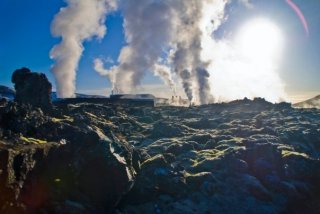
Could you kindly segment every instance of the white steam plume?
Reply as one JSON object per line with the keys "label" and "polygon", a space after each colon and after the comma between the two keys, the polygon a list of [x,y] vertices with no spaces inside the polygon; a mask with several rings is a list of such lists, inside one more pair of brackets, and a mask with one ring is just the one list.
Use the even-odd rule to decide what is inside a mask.
{"label": "white steam plume", "polygon": [[[108,77],[114,88],[123,93],[129,93],[139,85],[146,72],[150,72],[160,76],[167,86],[173,89],[176,88],[172,79],[173,75],[179,79],[189,100],[197,104],[204,104],[213,102],[213,94],[218,101],[242,98],[245,96],[249,97],[262,96],[272,101],[279,100],[284,94],[283,85],[275,69],[271,64],[265,68],[256,69],[257,67],[245,60],[227,38],[216,40],[214,34],[225,20],[225,7],[231,0],[143,0],[136,1],[119,0],[67,0],[68,6],[62,9],[53,22],[52,31],[54,35],[62,37],[62,43],[52,49],[51,55],[56,61],[53,69],[57,82],[59,97],[68,97],[73,96],[75,89],[75,79],[78,63],[83,50],[82,43],[94,37],[102,38],[105,34],[106,28],[104,24],[106,14],[117,7],[122,12],[124,19],[124,27],[127,45],[123,47],[118,58],[118,64],[106,69],[99,58],[94,61],[95,70],[102,75]],[[248,6],[250,1],[238,0]]]}
{"label": "white steam plume", "polygon": [[[119,65],[110,68],[110,72],[115,73],[116,75],[116,85],[120,92],[126,93],[130,92],[140,84],[142,79],[147,71],[153,71],[158,70],[159,75],[167,75],[165,70],[157,64],[164,50],[169,47],[171,37],[173,33],[171,24],[172,10],[167,0],[162,1],[146,0],[140,0],[138,4],[136,1],[120,1],[119,6],[123,13],[124,19],[124,24],[126,39],[128,45],[122,48],[118,61]],[[170,81],[169,76],[162,76],[170,86]]]}
{"label": "white steam plume", "polygon": [[174,1],[173,5],[175,8],[177,18],[175,23],[177,31],[173,40],[174,45],[175,43],[175,52],[172,58],[172,62],[174,71],[181,79],[182,85],[189,100],[197,104],[205,104],[213,102],[213,98],[211,94],[209,79],[209,73],[207,69],[210,60],[204,61],[201,56],[205,44],[201,43],[205,32],[201,28],[201,24],[203,20],[203,11],[206,4],[210,4],[215,7],[219,4],[225,5],[226,1],[220,0],[207,0],[201,1],[195,0],[185,1],[181,1]]}
{"label": "white steam plume", "polygon": [[[202,19],[202,11],[205,1],[216,5],[216,2],[226,2],[223,0],[207,0],[203,1],[195,0],[165,0],[161,1],[149,0],[141,0],[138,5],[135,1],[120,1],[119,8],[123,11],[125,32],[128,45],[123,48],[118,59],[119,65],[111,67],[110,72],[116,73],[116,84],[121,92],[129,92],[140,84],[141,80],[147,71],[152,71],[160,76],[171,88],[173,83],[168,72],[162,65],[158,65],[159,59],[166,57],[165,61],[170,61],[171,65],[169,66],[180,79],[189,100],[201,104],[212,102],[213,100],[211,93],[209,81],[209,73],[207,70],[208,62],[204,62],[201,58],[202,46],[201,42],[202,38],[202,32],[200,26]],[[174,53],[169,60],[166,52],[171,49]],[[161,72],[158,71],[162,67]]]}
{"label": "white steam plume", "polygon": [[165,65],[159,64],[155,64],[154,69],[154,73],[155,75],[160,77],[164,82],[174,93],[175,95],[176,91],[175,84],[172,78],[171,72],[169,67]]}
{"label": "white steam plume", "polygon": [[112,91],[116,90],[115,85],[115,74],[111,69],[111,71],[104,68],[104,66],[103,62],[100,58],[96,58],[94,61],[94,69],[102,76],[106,76],[109,80],[112,86]]}
{"label": "white steam plume", "polygon": [[115,8],[117,2],[108,0],[66,0],[67,6],[61,9],[59,13],[55,17],[52,23],[51,29],[52,33],[55,37],[61,37],[62,39],[61,43],[53,47],[50,53],[50,57],[56,61],[52,68],[52,72],[54,73],[57,85],[58,97],[64,98],[73,97],[75,93],[75,88],[76,72],[78,68],[78,64],[84,48],[82,44],[85,40],[89,40],[93,37],[103,38],[106,32],[106,28],[104,24],[107,12]]}

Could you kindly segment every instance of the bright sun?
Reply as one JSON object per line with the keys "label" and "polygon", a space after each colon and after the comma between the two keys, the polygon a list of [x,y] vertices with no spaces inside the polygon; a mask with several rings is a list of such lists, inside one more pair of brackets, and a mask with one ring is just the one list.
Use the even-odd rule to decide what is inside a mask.
{"label": "bright sun", "polygon": [[220,42],[215,43],[216,54],[214,56],[215,61],[211,69],[215,71],[214,76],[213,92],[219,100],[232,100],[247,97],[247,98],[262,97],[272,102],[278,102],[286,99],[286,94],[284,90],[284,85],[278,72],[281,64],[282,49],[284,48],[284,35],[279,27],[267,18],[257,18],[249,21],[239,28],[232,41]]}
{"label": "bright sun", "polygon": [[283,44],[283,37],[281,31],[277,25],[266,19],[258,18],[260,19],[255,19],[250,21],[240,28],[239,32],[236,36],[236,45],[239,51],[246,57],[252,60],[257,61],[273,60],[278,58],[281,52]]}

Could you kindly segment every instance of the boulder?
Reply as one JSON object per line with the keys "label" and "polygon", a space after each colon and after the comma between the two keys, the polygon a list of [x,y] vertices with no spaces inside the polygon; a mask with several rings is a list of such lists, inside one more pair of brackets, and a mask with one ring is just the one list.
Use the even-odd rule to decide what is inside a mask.
{"label": "boulder", "polygon": [[[17,103],[11,102],[5,106],[0,109],[0,128],[18,134],[33,136],[39,132],[39,127],[48,121],[48,119],[43,113],[41,109],[37,108],[38,109],[32,109],[30,105],[25,105],[19,106]],[[48,134],[48,129],[47,132]]]}
{"label": "boulder", "polygon": [[44,210],[55,213],[60,213],[61,206],[73,210],[75,205],[79,209],[83,209],[85,213],[96,213],[111,212],[119,202],[122,197],[130,190],[133,184],[135,173],[128,156],[123,156],[124,153],[131,153],[123,148],[119,151],[119,146],[107,139],[100,138],[96,141],[89,142],[85,145],[80,146],[76,149],[72,144],[51,143],[36,139],[23,137],[24,145],[20,142],[13,146],[13,142],[0,142],[0,212],[9,213],[34,213],[40,210]]}
{"label": "boulder", "polygon": [[173,196],[177,196],[184,193],[186,188],[185,184],[185,180],[180,172],[176,172],[175,168],[169,164],[167,158],[163,155],[157,155],[145,161],[141,164],[141,169],[138,173],[135,184],[132,189],[126,197],[122,203],[132,204],[136,204],[143,203],[148,200],[157,198],[159,195],[164,194]]}
{"label": "boulder", "polygon": [[[54,143],[50,143],[43,145],[36,145],[32,144],[28,145],[18,145],[12,146],[12,142],[6,141],[0,141],[0,193],[1,191],[0,200],[0,213],[23,213],[33,210],[39,206],[43,205],[48,198],[48,191],[47,186],[42,183],[36,183],[35,180],[30,179],[31,177],[30,173],[42,166],[47,165],[43,163],[59,149],[59,145]],[[34,188],[26,191],[25,187],[34,182]],[[43,181],[47,178],[43,176],[37,181]]]}
{"label": "boulder", "polygon": [[29,104],[35,107],[39,107],[46,110],[51,108],[52,103],[51,98],[52,86],[45,75],[41,73],[42,74],[32,72],[27,68],[22,68],[15,71],[12,76],[12,81],[15,85],[15,89],[16,93],[15,100],[17,103],[24,104]]}
{"label": "boulder", "polygon": [[[11,103],[0,109],[0,206],[0,213],[34,213],[40,210],[51,213],[60,213],[75,210],[85,210],[81,213],[101,213],[112,212],[123,196],[131,189],[135,176],[134,164],[132,160],[133,149],[124,141],[115,138],[109,138],[97,127],[86,125],[67,123],[60,119],[44,115],[39,108],[33,109],[28,106]],[[112,137],[112,133],[107,133]]]}
{"label": "boulder", "polygon": [[183,135],[183,129],[182,129],[176,124],[170,123],[163,121],[159,121],[161,122],[157,122],[153,125],[152,136],[154,138],[164,138],[169,137],[167,138],[174,137],[175,137]]}
{"label": "boulder", "polygon": [[198,190],[203,183],[206,182],[216,182],[216,180],[212,172],[200,172],[202,173],[191,174],[187,174],[186,177],[186,183],[190,189],[194,190]]}

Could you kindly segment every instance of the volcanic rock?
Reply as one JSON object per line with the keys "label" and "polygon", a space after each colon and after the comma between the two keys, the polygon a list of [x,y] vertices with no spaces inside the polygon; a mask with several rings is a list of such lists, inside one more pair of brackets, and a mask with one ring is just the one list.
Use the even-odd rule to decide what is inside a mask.
{"label": "volcanic rock", "polygon": [[46,74],[41,74],[32,72],[27,68],[22,68],[15,71],[12,76],[12,81],[15,85],[16,96],[15,97],[15,101],[21,104],[29,104],[35,107],[41,108],[45,110],[50,109],[52,104],[51,99],[52,86],[45,75]]}
{"label": "volcanic rock", "polygon": [[[15,166],[17,177],[24,181],[18,189],[18,193],[35,191],[34,195],[45,197],[38,192],[36,184],[43,184],[47,177],[56,181],[49,185],[49,196],[40,211],[51,213],[75,212],[80,213],[226,213],[252,214],[257,213],[273,214],[280,213],[315,213],[319,212],[320,196],[320,162],[319,129],[320,111],[316,109],[295,109],[285,103],[273,104],[261,99],[250,100],[246,99],[226,103],[189,107],[144,107],[94,104],[77,102],[70,104],[59,103],[54,109],[54,114],[46,115],[40,110],[9,103],[0,108],[0,141],[5,142],[3,158],[9,149],[13,157],[20,154],[23,148],[29,150],[40,144],[45,147],[51,145],[49,155],[41,159],[31,155],[21,155],[30,159],[3,159],[4,166]],[[17,209],[27,209],[33,206],[12,196],[8,201]],[[26,168],[24,163],[28,160],[35,160],[35,165],[28,168],[30,173],[24,173]],[[11,177],[15,177],[15,170],[11,170]],[[32,181],[29,189],[24,185]],[[7,194],[15,197],[16,191]]]}
{"label": "volcanic rock", "polygon": [[0,199],[0,211],[7,213],[32,213],[44,210],[54,213],[67,213],[77,211],[87,213],[95,213],[112,212],[123,196],[132,186],[135,176],[132,159],[133,149],[125,142],[120,140],[109,131],[107,137],[102,130],[92,125],[81,126],[81,120],[76,127],[71,118],[64,119],[52,118],[43,114],[40,109],[34,109],[12,103],[0,109],[0,129],[2,133],[0,141],[0,178],[1,182],[0,187],[1,194]]}

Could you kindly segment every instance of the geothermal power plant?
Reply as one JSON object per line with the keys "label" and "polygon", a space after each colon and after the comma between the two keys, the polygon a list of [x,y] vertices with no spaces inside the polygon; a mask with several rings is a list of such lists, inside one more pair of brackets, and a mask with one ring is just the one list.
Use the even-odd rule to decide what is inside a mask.
{"label": "geothermal power plant", "polygon": [[170,99],[166,98],[158,98],[151,94],[111,94],[110,97],[102,98],[81,97],[75,98],[57,99],[54,104],[71,104],[84,103],[105,104],[118,105],[141,106],[149,107],[164,106],[189,106],[190,104],[188,100],[187,99],[183,99],[181,96],[177,96],[173,95]]}

